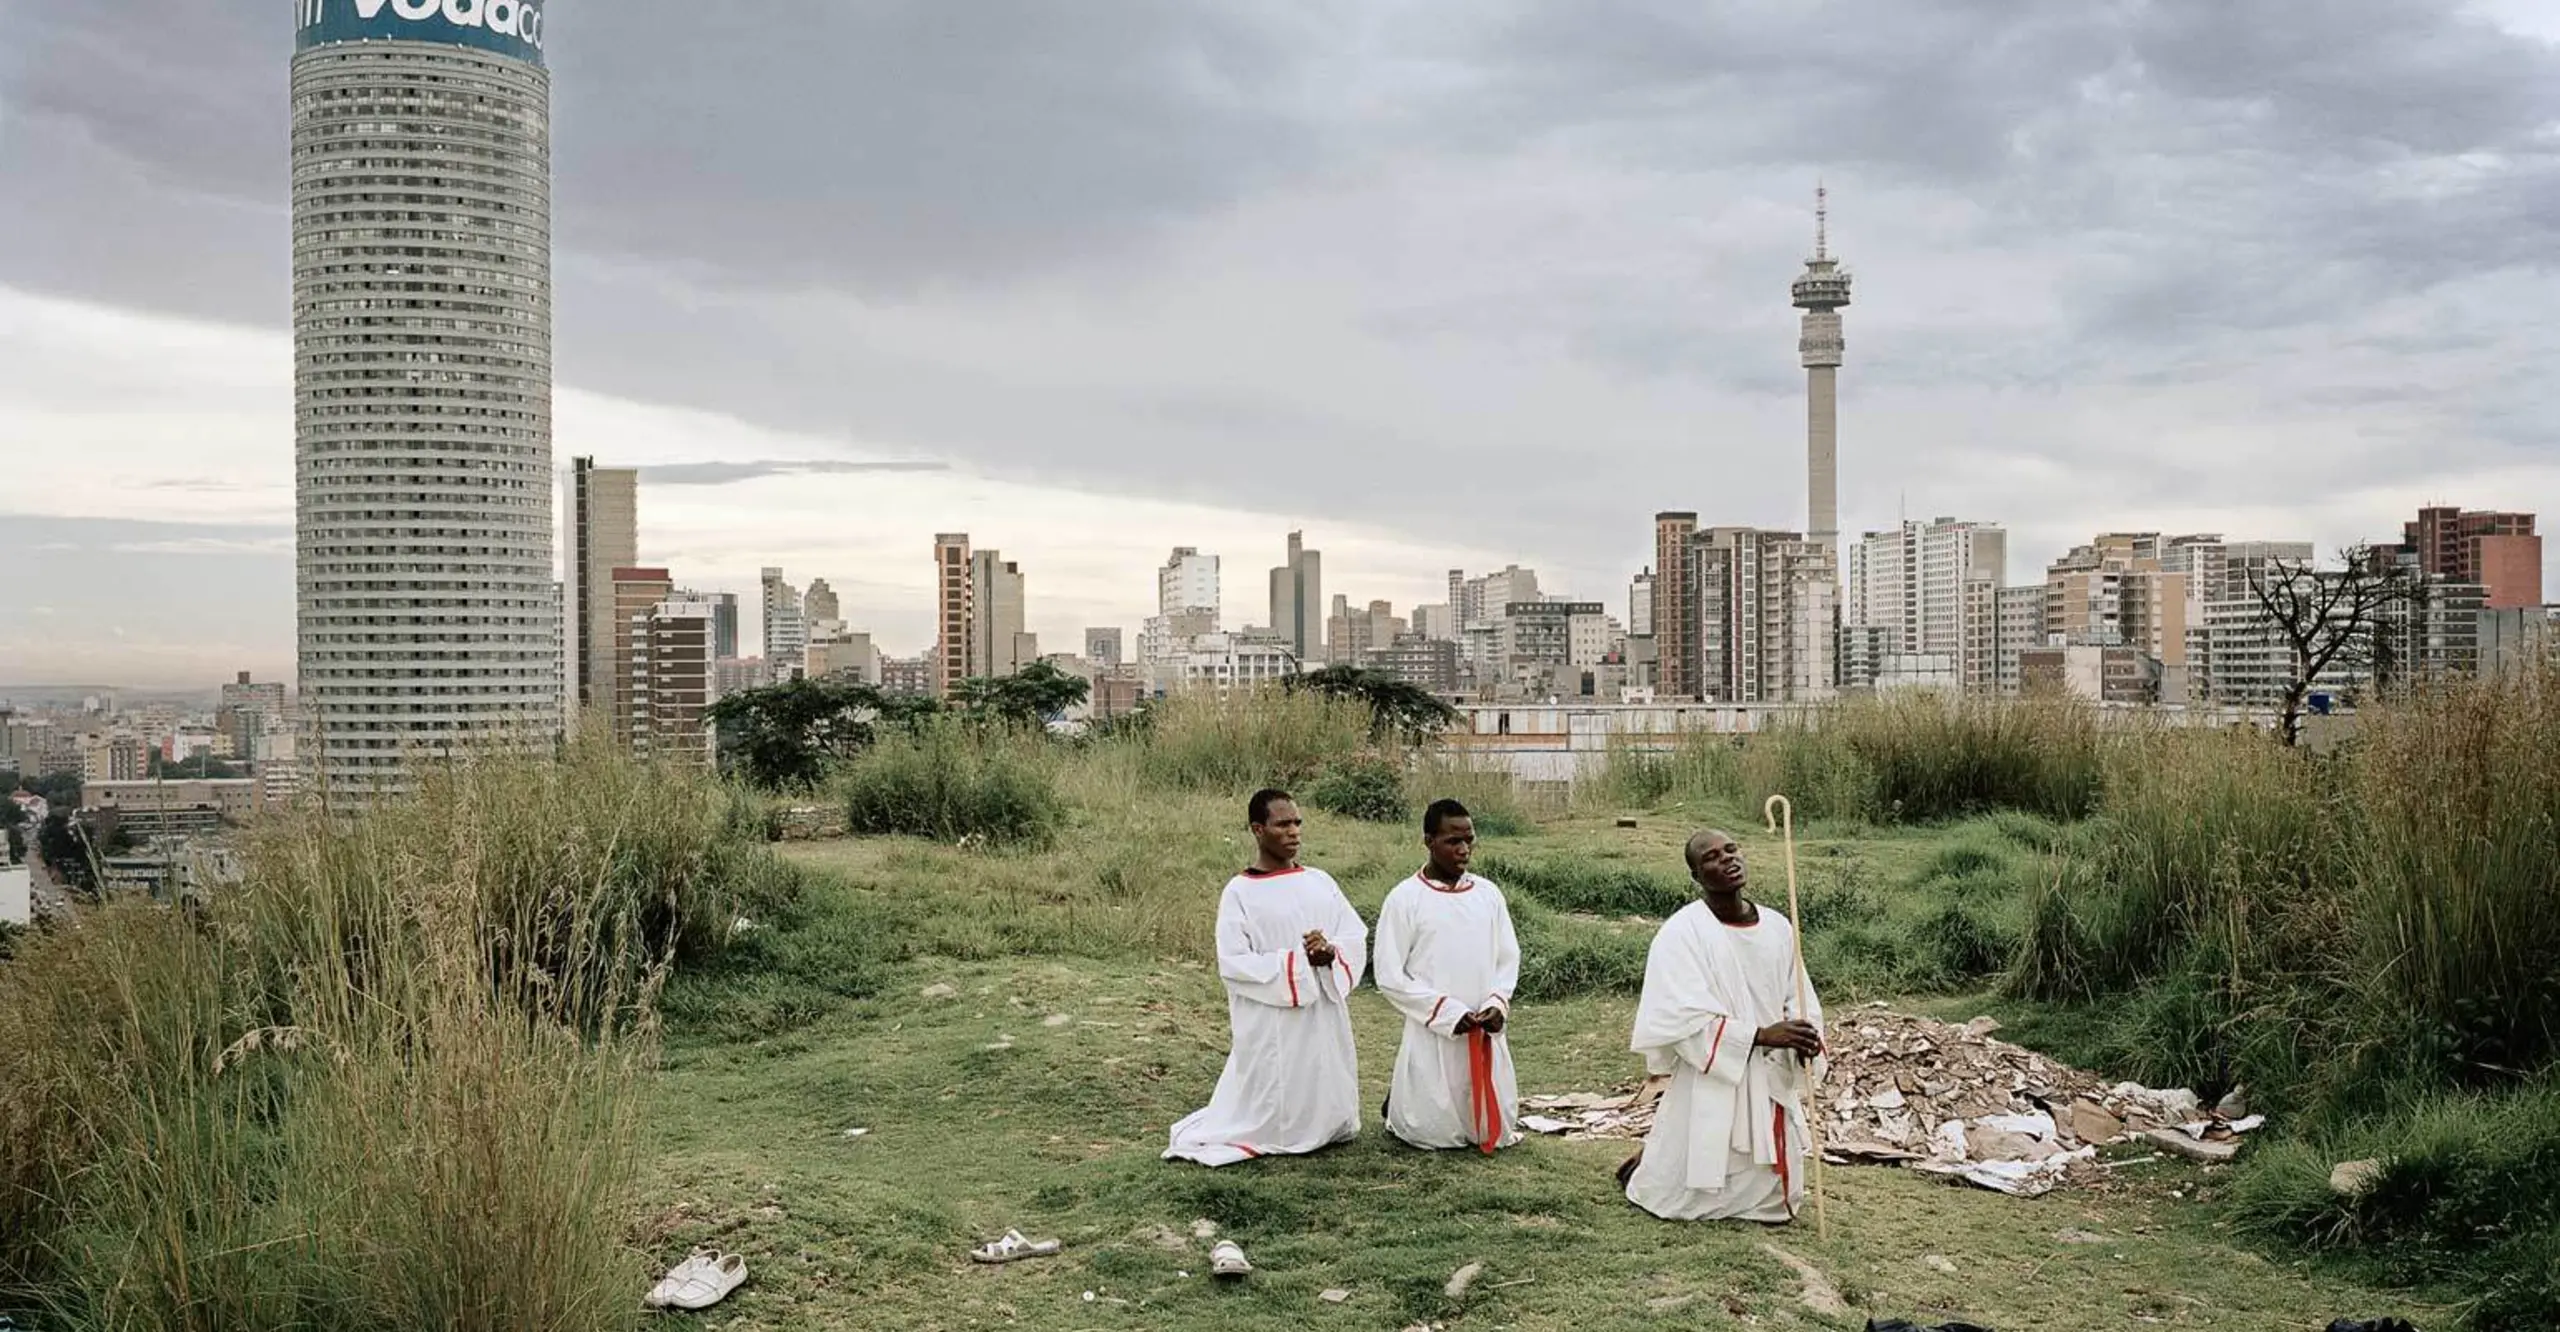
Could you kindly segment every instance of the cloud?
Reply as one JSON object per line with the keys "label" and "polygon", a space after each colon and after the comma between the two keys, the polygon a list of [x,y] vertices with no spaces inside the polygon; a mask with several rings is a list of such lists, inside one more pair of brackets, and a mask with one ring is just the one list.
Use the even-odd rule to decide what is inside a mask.
{"label": "cloud", "polygon": [[[835,500],[872,488],[928,510],[879,520],[981,531],[1008,550],[1048,548],[1090,515],[1217,515],[1266,547],[1288,526],[1433,534],[1535,563],[1578,593],[1614,587],[1649,556],[1648,513],[1669,503],[1727,522],[1801,523],[1803,407],[1787,288],[1808,247],[1810,186],[1830,180],[1836,243],[1859,274],[1842,395],[1842,511],[1852,529],[1921,510],[2011,523],[2014,578],[2096,529],[2214,524],[2329,546],[2386,533],[2421,499],[2558,510],[2560,322],[2560,42],[2529,0],[2263,0],[2064,6],[1961,0],[1923,6],[1494,0],[1483,3],[943,4],[904,0],[703,24],[691,2],[621,0],[561,13],[554,28],[559,454],[653,468],[661,513],[722,564],[840,558],[815,519],[786,538],[747,505],[799,486]],[[255,8],[99,0],[20,15],[0,56],[0,286],[61,299],[0,304],[0,438],[44,440],[67,457],[21,506],[74,515],[286,523],[291,462],[286,40]],[[855,483],[762,468],[836,451],[948,462],[940,486],[884,471]],[[1144,567],[1079,585],[1080,606],[1145,605]],[[861,552],[905,560],[907,537],[861,534]]]}
{"label": "cloud", "polygon": [[117,554],[137,555],[227,556],[238,555],[292,555],[295,543],[289,535],[249,539],[206,537],[116,543],[105,548]]}
{"label": "cloud", "polygon": [[773,476],[940,472],[951,470],[948,463],[925,461],[858,462],[823,460],[759,460],[739,462],[708,461],[651,465],[639,469],[641,482],[654,486],[716,486]]}

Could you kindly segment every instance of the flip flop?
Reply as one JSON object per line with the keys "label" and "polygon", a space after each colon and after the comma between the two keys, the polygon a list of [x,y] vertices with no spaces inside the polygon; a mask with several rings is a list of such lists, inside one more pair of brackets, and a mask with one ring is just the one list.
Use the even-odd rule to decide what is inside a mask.
{"label": "flip flop", "polygon": [[1004,1236],[971,1250],[971,1259],[978,1263],[999,1264],[1030,1258],[1053,1256],[1061,1251],[1061,1241],[1054,1239],[1030,1241],[1017,1230],[1009,1230]]}
{"label": "flip flop", "polygon": [[706,1310],[724,1299],[744,1282],[747,1275],[743,1259],[736,1254],[721,1254],[712,1262],[695,1270],[676,1284],[664,1307],[686,1310]]}
{"label": "flip flop", "polygon": [[1232,1240],[1221,1240],[1211,1250],[1211,1271],[1214,1276],[1224,1278],[1239,1278],[1251,1274],[1254,1270],[1240,1246]]}

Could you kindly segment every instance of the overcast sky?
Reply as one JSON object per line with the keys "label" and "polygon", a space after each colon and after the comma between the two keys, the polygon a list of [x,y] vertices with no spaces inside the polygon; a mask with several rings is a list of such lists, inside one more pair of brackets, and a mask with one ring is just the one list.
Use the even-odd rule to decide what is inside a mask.
{"label": "overcast sky", "polygon": [[[1084,624],[1137,625],[1168,547],[1195,544],[1224,556],[1230,622],[1265,618],[1264,577],[1293,526],[1326,554],[1329,593],[1437,600],[1450,566],[1534,565],[1545,588],[1622,604],[1660,507],[1696,508],[1711,523],[1804,524],[1802,380],[1786,288],[1810,248],[1815,181],[1831,186],[1834,244],[1857,276],[1841,402],[1843,527],[1946,514],[2007,524],[2015,580],[2101,528],[2319,540],[2388,537],[2422,500],[2560,512],[2560,4],[2415,0],[1925,0],[1903,4],[1642,0],[1138,0],[707,5],[691,0],[554,0],[546,36],[556,80],[558,458],[680,468],[644,484],[642,556],[693,584],[752,593],[759,565],[830,580],[849,619],[901,654],[927,645],[932,533],[960,529],[1022,563],[1043,645],[1071,648]],[[291,675],[292,450],[286,85],[292,33],[284,0],[0,2],[0,682],[209,683],[235,669]]]}

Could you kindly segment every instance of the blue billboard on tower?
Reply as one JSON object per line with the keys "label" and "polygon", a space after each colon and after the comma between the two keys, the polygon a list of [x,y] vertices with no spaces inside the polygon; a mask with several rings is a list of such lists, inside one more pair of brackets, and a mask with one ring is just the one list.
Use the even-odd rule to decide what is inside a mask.
{"label": "blue billboard on tower", "polygon": [[298,18],[297,49],[370,40],[406,40],[464,45],[544,66],[542,0],[295,0]]}

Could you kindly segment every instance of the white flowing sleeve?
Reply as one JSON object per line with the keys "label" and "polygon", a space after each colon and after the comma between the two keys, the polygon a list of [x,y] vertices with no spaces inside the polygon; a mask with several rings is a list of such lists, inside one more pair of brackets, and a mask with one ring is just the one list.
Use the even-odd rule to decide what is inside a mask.
{"label": "white flowing sleeve", "polygon": [[1301,950],[1259,951],[1253,947],[1246,926],[1243,903],[1237,889],[1231,884],[1221,898],[1216,931],[1219,973],[1231,995],[1257,1003],[1284,1008],[1296,1008],[1315,1001],[1321,992],[1311,967]]}
{"label": "white flowing sleeve", "polygon": [[1668,1074],[1685,1065],[1720,1085],[1738,1085],[1745,1073],[1756,1031],[1747,1021],[1735,1019],[1716,988],[1707,949],[1696,939],[1694,925],[1684,913],[1667,921],[1652,943],[1630,1048],[1646,1058],[1649,1073]]}
{"label": "white flowing sleeve", "polygon": [[1340,984],[1336,994],[1345,1005],[1368,969],[1368,929],[1356,910],[1335,883],[1335,923],[1325,931],[1327,939],[1334,944],[1337,953],[1333,979]]}
{"label": "white flowing sleeve", "polygon": [[1521,956],[1515,928],[1505,898],[1497,887],[1484,881],[1485,889],[1493,893],[1498,907],[1495,970],[1489,999],[1507,1013],[1518,984]]}
{"label": "white flowing sleeve", "polygon": [[1464,1002],[1455,1000],[1425,979],[1414,975],[1407,962],[1413,927],[1413,905],[1416,899],[1407,884],[1391,892],[1381,911],[1374,947],[1374,979],[1381,994],[1407,1019],[1421,1023],[1442,1036],[1455,1037],[1455,1024],[1470,1011]]}

